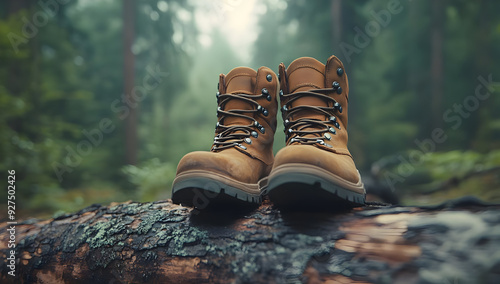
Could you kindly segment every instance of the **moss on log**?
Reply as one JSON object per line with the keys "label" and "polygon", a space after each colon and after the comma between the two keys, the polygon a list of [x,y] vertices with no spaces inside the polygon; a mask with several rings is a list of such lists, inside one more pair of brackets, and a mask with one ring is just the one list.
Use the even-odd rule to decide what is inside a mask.
{"label": "moss on log", "polygon": [[485,204],[473,198],[465,198],[434,207],[412,207],[368,206],[347,212],[281,212],[266,202],[254,211],[198,211],[175,205],[168,200],[149,203],[127,203],[104,206],[95,205],[75,213],[48,220],[27,220],[16,225],[16,276],[10,276],[7,258],[10,251],[5,240],[9,238],[9,225],[3,224],[0,228],[0,256],[3,262],[0,279],[2,283],[242,283],[494,283],[500,278],[500,206]]}

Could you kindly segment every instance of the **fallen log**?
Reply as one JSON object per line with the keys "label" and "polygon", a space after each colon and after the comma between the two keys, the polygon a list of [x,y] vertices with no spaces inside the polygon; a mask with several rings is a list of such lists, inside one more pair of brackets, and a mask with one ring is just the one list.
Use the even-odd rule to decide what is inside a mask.
{"label": "fallen log", "polygon": [[[291,283],[497,283],[500,276],[500,205],[490,205],[473,198],[463,198],[434,207],[411,207],[372,205],[346,212],[281,212],[267,202],[253,211],[199,211],[172,204],[169,200],[149,203],[126,203],[107,206],[94,205],[75,213],[48,220],[27,220],[14,225],[16,245],[14,249],[8,247],[11,226],[4,222],[0,228],[1,283]],[[11,249],[15,252],[14,271],[9,268],[9,258]]]}

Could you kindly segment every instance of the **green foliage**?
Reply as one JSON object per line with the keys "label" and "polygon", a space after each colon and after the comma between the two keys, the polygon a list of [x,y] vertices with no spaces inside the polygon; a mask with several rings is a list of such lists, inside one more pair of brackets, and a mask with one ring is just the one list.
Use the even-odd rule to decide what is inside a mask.
{"label": "green foliage", "polygon": [[80,209],[95,204],[101,204],[106,205],[112,202],[123,202],[137,198],[133,194],[121,191],[113,184],[100,182],[98,183],[87,183],[85,187],[73,188],[68,190],[53,187],[51,188],[43,188],[43,191],[29,198],[25,198],[22,202],[26,203],[25,210],[19,212],[21,216],[26,216],[40,218],[54,217],[74,212],[76,209]]}
{"label": "green foliage", "polygon": [[413,150],[406,153],[379,161],[381,167],[378,171],[378,176],[394,186],[407,202],[413,204],[412,198],[423,193],[428,203],[430,199],[437,203],[446,199],[441,197],[456,198],[466,193],[484,198],[488,197],[490,202],[500,201],[500,195],[494,193],[500,181],[498,177],[500,170],[500,150],[493,150],[484,154],[472,150],[464,151],[458,150],[443,152],[431,152],[424,154],[420,151]]}
{"label": "green foliage", "polygon": [[[113,108],[114,101],[122,102],[123,79],[122,14],[120,1],[72,1],[71,4],[59,5],[57,14],[44,25],[39,27],[34,37],[19,45],[17,53],[12,46],[7,35],[13,33],[23,36],[24,18],[30,20],[40,9],[35,2],[24,3],[27,9],[10,14],[8,3],[0,21],[0,171],[16,170],[19,206],[23,210],[34,212],[64,210],[82,206],[89,200],[96,202],[114,200],[93,191],[94,186],[103,188],[103,192],[113,192],[116,201],[121,196],[132,196],[131,190],[135,185],[127,182],[122,171],[124,151],[123,141],[124,133],[123,117]],[[143,160],[165,156],[165,146],[169,137],[165,131],[158,131],[168,120],[167,116],[171,103],[184,87],[186,67],[188,63],[186,54],[196,35],[192,23],[185,23],[177,17],[179,11],[190,13],[190,6],[182,1],[168,1],[168,11],[159,11],[158,1],[137,1],[137,45],[134,50],[136,54],[136,86],[141,86],[149,68],[157,68],[170,74],[159,86],[150,92],[142,103],[139,130],[142,147],[140,151]],[[112,121],[113,131],[102,134],[102,141],[93,144],[88,154],[68,155],[68,148],[77,151],[80,144],[93,142],[83,132],[96,130],[103,119]],[[184,32],[183,40],[174,42],[173,37],[174,32]],[[95,194],[95,199],[83,193],[84,189]],[[71,191],[76,197],[80,204],[67,196]],[[59,177],[54,168],[56,164],[61,166]],[[72,166],[64,167],[69,160],[74,161]],[[160,12],[157,19],[150,15]]]}
{"label": "green foliage", "polygon": [[145,162],[140,166],[135,166],[131,165],[125,166],[122,170],[127,176],[128,180],[137,187],[137,192],[135,193],[139,201],[143,202],[169,198],[170,197],[171,187],[176,171],[176,166],[169,163],[161,163],[159,159],[155,158]]}
{"label": "green foliage", "polygon": [[[89,100],[90,94],[84,90],[80,90],[77,81],[79,73],[74,64],[75,49],[67,41],[68,33],[54,21],[39,29],[36,37],[13,47],[8,36],[14,34],[21,37],[24,24],[21,18],[29,18],[29,11],[22,10],[11,15],[7,19],[0,21],[0,60],[2,64],[0,71],[0,147],[0,172],[4,173],[8,170],[15,169],[16,175],[17,198],[24,201],[35,195],[58,190],[60,186],[53,170],[52,163],[61,158],[63,148],[75,137],[79,135],[74,119],[80,116]],[[28,202],[20,202],[18,207],[22,209],[34,205]],[[60,112],[64,109],[65,113]]]}

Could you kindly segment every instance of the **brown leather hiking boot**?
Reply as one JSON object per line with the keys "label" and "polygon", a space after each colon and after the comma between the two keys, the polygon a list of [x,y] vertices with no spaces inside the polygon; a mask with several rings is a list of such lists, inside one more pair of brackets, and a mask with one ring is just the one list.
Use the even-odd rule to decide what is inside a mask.
{"label": "brown leather hiking boot", "polygon": [[248,203],[261,204],[261,188],[267,184],[267,177],[272,167],[274,159],[272,148],[276,126],[278,80],[276,74],[267,67],[260,67],[258,71],[245,67],[239,67],[232,70],[226,75],[220,74],[217,96],[218,106],[217,112],[218,120],[216,127],[214,142],[210,152],[193,152],[184,156],[179,163],[177,169],[177,174],[172,187],[172,199],[174,203],[197,207],[202,209],[212,202],[217,203],[233,203],[238,200]]}
{"label": "brown leather hiking boot", "polygon": [[306,57],[297,59],[291,63],[286,70],[284,64],[280,63],[279,70],[281,87],[280,97],[286,136],[286,147],[280,150],[276,155],[274,165],[269,177],[269,185],[266,191],[271,199],[276,205],[284,207],[322,207],[331,208],[360,206],[364,204],[365,198],[365,189],[347,146],[348,136],[346,128],[348,120],[347,116],[349,87],[343,65],[337,57],[331,56],[325,65],[313,58]]}

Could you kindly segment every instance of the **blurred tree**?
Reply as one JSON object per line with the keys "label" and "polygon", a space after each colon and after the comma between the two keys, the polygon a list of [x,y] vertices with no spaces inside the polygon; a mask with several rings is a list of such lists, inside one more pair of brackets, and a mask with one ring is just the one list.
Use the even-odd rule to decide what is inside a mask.
{"label": "blurred tree", "polygon": [[241,65],[237,57],[231,49],[227,41],[220,32],[215,31],[211,36],[212,40],[212,44],[206,48],[198,48],[196,53],[193,57],[193,64],[189,70],[188,87],[173,102],[174,107],[171,110],[171,118],[168,126],[171,130],[172,135],[169,136],[168,145],[177,145],[173,147],[166,149],[169,160],[175,163],[185,154],[191,151],[200,150],[209,150],[213,142],[214,129],[217,118],[214,111],[217,107],[216,97],[218,78],[220,73],[227,73],[235,67]]}
{"label": "blurred tree", "polygon": [[197,35],[194,16],[194,7],[187,1],[167,1],[145,0],[138,5],[137,24],[137,34],[133,49],[136,56],[136,86],[143,87],[144,80],[150,76],[156,74],[154,87],[146,91],[141,106],[139,134],[140,147],[139,160],[144,161],[155,158],[165,161],[172,162],[172,157],[167,153],[179,146],[172,133],[173,129],[170,128],[171,112],[178,107],[173,104],[177,97],[181,96],[191,78],[191,64],[195,61],[192,57],[196,55]]}
{"label": "blurred tree", "polygon": [[[67,207],[61,203],[53,202],[53,198],[73,195],[66,194],[62,190],[84,189],[94,186],[104,189],[108,187],[125,189],[132,187],[123,177],[121,168],[126,162],[124,140],[126,128],[124,122],[133,108],[126,103],[123,90],[124,82],[128,82],[130,87],[144,90],[147,78],[148,87],[155,86],[141,95],[144,112],[137,118],[140,143],[136,146],[138,153],[137,161],[144,161],[153,157],[167,158],[166,149],[175,145],[167,145],[169,135],[164,131],[157,131],[167,124],[167,116],[173,100],[185,86],[188,55],[194,44],[195,30],[189,4],[182,1],[151,1],[134,2],[137,20],[135,37],[129,49],[136,58],[135,76],[124,81],[123,74],[123,43],[120,39],[122,35],[123,18],[121,1],[77,1],[52,7],[52,12],[45,9],[37,2],[21,1],[0,2],[0,114],[2,126],[0,130],[0,170],[15,169],[21,190],[19,198],[28,200],[23,206],[54,210]],[[100,198],[82,193],[74,199],[85,197],[83,205]],[[17,45],[13,45],[10,35],[14,33],[21,39]],[[116,200],[124,200],[131,192],[126,193]],[[42,17],[48,19],[42,24],[36,24]],[[33,28],[33,35],[24,35],[29,30]],[[106,132],[102,128],[103,122],[108,127]],[[12,5],[15,9],[7,13]]]}
{"label": "blurred tree", "polygon": [[[78,79],[81,75],[75,60],[78,56],[77,51],[70,42],[70,35],[68,31],[72,29],[65,16],[65,12],[70,5],[57,7],[60,14],[51,13],[41,9],[33,2],[26,2],[22,5],[17,4],[10,14],[0,20],[0,60],[2,64],[0,68],[0,112],[2,127],[0,127],[0,171],[3,173],[11,169],[16,170],[17,199],[27,200],[18,204],[22,211],[38,202],[35,197],[49,200],[59,191],[61,185],[70,184],[66,178],[81,161],[82,157],[76,152],[81,151],[71,143],[81,135],[77,125],[87,126],[82,118],[88,110],[87,106],[92,94],[80,88]],[[71,165],[64,165],[60,162],[68,158],[71,154]],[[41,207],[53,206],[45,204]]]}
{"label": "blurred tree", "polygon": [[431,115],[432,119],[431,128],[442,127],[443,123],[442,119],[443,105],[444,87],[443,46],[445,11],[445,1],[432,1],[431,11],[432,19],[430,37],[431,35],[431,61],[430,65],[431,71],[431,78],[430,82],[431,92],[430,91],[431,99],[432,113]]}
{"label": "blurred tree", "polygon": [[129,107],[129,114],[125,120],[126,127],[125,144],[126,151],[125,155],[127,164],[134,165],[137,163],[138,142],[137,126],[138,122],[138,108],[139,102],[131,92],[135,92],[134,85],[135,78],[134,65],[135,57],[132,50],[135,34],[135,20],[136,2],[132,0],[123,0],[123,37],[124,59],[123,71],[124,73],[124,84],[123,91],[125,95],[125,100],[131,105],[136,107]]}
{"label": "blurred tree", "polygon": [[341,42],[342,36],[343,18],[342,9],[343,1],[341,0],[332,0],[331,3],[331,9],[332,33],[332,46],[338,46]]}

